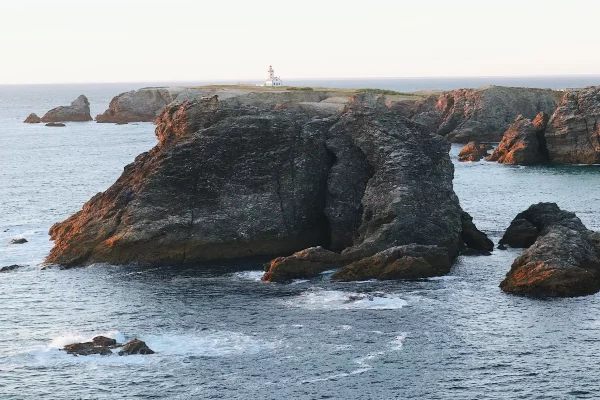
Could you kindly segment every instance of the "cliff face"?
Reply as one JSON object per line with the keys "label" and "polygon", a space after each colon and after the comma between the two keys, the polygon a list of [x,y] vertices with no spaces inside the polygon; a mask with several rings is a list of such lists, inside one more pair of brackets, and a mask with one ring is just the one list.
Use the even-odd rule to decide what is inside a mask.
{"label": "cliff face", "polygon": [[567,92],[558,108],[552,117],[545,133],[545,137],[548,154],[551,162],[555,163],[594,164],[600,163],[600,86]]}
{"label": "cliff face", "polygon": [[551,115],[557,107],[561,93],[545,89],[499,87],[492,86],[479,89],[462,89],[431,96],[423,100],[417,105],[413,119],[426,124],[432,129],[452,142],[465,143],[472,141],[500,141],[503,134],[509,127],[518,115],[533,119],[538,113],[543,112]]}
{"label": "cliff face", "polygon": [[79,122],[92,121],[92,118],[90,114],[90,104],[86,96],[80,95],[77,99],[72,102],[70,106],[59,106],[49,111],[41,118],[41,122],[45,123],[62,122]]}
{"label": "cliff face", "polygon": [[51,228],[50,234],[56,244],[46,262],[69,266],[99,262],[121,263],[136,262],[157,265],[189,263],[263,255],[290,254],[301,249],[318,245],[342,252],[344,260],[359,260],[395,246],[413,243],[443,248],[450,259],[465,245],[462,235],[464,216],[452,187],[453,167],[448,155],[449,143],[425,128],[385,109],[364,108],[365,102],[357,101],[345,112],[329,118],[311,118],[303,112],[292,110],[267,110],[241,105],[232,106],[212,97],[168,106],[158,120],[157,132],[160,142],[154,149],[137,157],[112,187],[92,198],[77,214]]}

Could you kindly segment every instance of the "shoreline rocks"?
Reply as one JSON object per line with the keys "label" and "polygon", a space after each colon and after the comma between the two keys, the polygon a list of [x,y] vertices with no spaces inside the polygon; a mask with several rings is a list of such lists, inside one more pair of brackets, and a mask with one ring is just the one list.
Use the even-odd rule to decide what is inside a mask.
{"label": "shoreline rocks", "polygon": [[463,162],[475,162],[479,161],[487,156],[489,151],[493,149],[493,146],[487,144],[483,144],[473,141],[464,146],[461,150],[458,157],[458,161]]}
{"label": "shoreline rocks", "polygon": [[506,232],[501,243],[516,246],[525,246],[534,241],[513,263],[510,271],[499,286],[503,291],[514,294],[541,297],[571,297],[588,295],[600,292],[600,234],[587,229],[574,213],[561,210],[555,203],[540,203],[517,215]]}
{"label": "shoreline rocks", "polygon": [[35,114],[36,113],[31,113],[24,121],[24,123],[33,124],[37,124],[42,122],[40,117]]}
{"label": "shoreline rocks", "polygon": [[357,97],[343,112],[328,118],[311,118],[300,110],[290,109],[272,110],[243,105],[233,105],[214,96],[189,102],[171,104],[161,114],[155,131],[160,143],[149,152],[139,155],[112,187],[92,198],[81,211],[51,228],[50,235],[56,243],[45,263],[70,267],[98,262],[123,263],[136,262],[149,265],[196,264],[208,261],[288,254],[308,248],[304,253],[276,260],[270,264],[267,279],[287,279],[306,274],[313,276],[336,262],[339,250],[346,264],[366,258],[393,247],[414,244],[443,247],[452,260],[464,248],[462,211],[452,185],[454,168],[448,154],[450,144],[424,127],[398,115],[369,98]]}
{"label": "shoreline rocks", "polygon": [[[41,122],[46,123],[75,122],[81,122],[92,121],[92,118],[90,114],[90,104],[86,96],[80,95],[77,99],[72,102],[70,106],[59,106],[49,111],[41,118]],[[49,126],[60,126],[58,125],[46,125]]]}

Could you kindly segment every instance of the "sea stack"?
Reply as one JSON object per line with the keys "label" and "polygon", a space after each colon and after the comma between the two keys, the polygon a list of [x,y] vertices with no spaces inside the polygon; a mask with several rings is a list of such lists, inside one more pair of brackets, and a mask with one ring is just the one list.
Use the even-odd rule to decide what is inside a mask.
{"label": "sea stack", "polygon": [[[121,263],[136,262],[149,265],[198,264],[206,261],[274,255],[288,255],[300,250],[318,246],[329,251],[306,252],[308,261],[340,266],[369,257],[393,247],[412,244],[430,247],[435,254],[442,250],[451,261],[466,245],[463,236],[463,213],[452,187],[453,166],[448,154],[450,143],[423,127],[358,95],[344,111],[328,118],[313,118],[300,110],[276,110],[226,104],[214,96],[189,102],[170,104],[158,118],[156,132],[160,143],[151,150],[138,156],[111,188],[95,196],[76,214],[52,227],[50,233],[55,245],[46,262],[68,267],[98,262]],[[447,268],[431,270],[436,274],[447,273]],[[332,259],[343,257],[341,263]]]}
{"label": "sea stack", "polygon": [[92,120],[90,113],[90,104],[88,100],[84,95],[80,95],[77,99],[72,102],[70,106],[59,106],[49,111],[41,118],[41,122],[47,123],[70,122],[83,122]]}
{"label": "sea stack", "polygon": [[548,153],[546,145],[545,134],[549,119],[548,114],[541,112],[533,121],[520,115],[505,133],[498,147],[487,159],[489,161],[496,161],[500,163],[523,165],[530,165],[544,163],[549,161]]}
{"label": "sea stack", "polygon": [[540,203],[517,215],[504,235],[501,244],[507,244],[516,247],[529,246],[513,263],[510,271],[500,286],[503,291],[515,294],[544,297],[568,297],[588,295],[600,291],[600,234],[587,229],[574,213],[561,210],[555,203]]}

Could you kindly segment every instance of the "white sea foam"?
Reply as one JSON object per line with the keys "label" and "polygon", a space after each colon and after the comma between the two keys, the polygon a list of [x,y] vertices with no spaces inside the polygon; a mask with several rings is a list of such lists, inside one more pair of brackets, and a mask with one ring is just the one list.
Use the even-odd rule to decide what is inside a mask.
{"label": "white sea foam", "polygon": [[401,333],[397,335],[395,339],[390,342],[391,346],[392,344],[391,349],[395,351],[399,351],[402,350],[404,342],[407,336],[407,334],[405,333]]}
{"label": "white sea foam", "polygon": [[428,278],[428,280],[433,281],[451,281],[460,279],[460,277],[456,276],[447,275],[445,276],[432,277]]}
{"label": "white sea foam", "polygon": [[261,281],[263,276],[264,276],[264,271],[247,271],[237,272],[233,274],[236,277],[243,280],[260,281]]}
{"label": "white sea foam", "polygon": [[393,294],[377,293],[370,294],[352,293],[339,291],[317,290],[315,291],[309,291],[285,301],[286,305],[313,310],[350,310],[354,309],[377,310],[387,310],[400,309],[408,304],[405,300]]}

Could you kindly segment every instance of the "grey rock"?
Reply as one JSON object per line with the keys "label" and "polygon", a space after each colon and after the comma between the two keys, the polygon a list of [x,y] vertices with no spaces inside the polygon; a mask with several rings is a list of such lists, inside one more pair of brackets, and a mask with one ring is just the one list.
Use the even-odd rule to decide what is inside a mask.
{"label": "grey rock", "polygon": [[[90,113],[90,104],[88,100],[84,95],[80,95],[77,99],[72,102],[70,106],[60,106],[49,111],[41,118],[41,122],[47,123],[68,122],[79,122],[92,121]],[[60,126],[58,125],[46,125],[49,126]]]}

